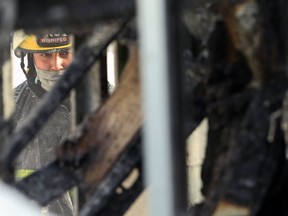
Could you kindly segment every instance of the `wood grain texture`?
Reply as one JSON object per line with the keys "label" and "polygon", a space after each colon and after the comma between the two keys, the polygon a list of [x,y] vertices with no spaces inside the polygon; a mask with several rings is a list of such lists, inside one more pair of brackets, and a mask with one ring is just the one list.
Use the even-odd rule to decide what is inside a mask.
{"label": "wood grain texture", "polygon": [[128,148],[128,145],[138,132],[142,124],[142,118],[140,92],[139,77],[138,52],[136,46],[130,47],[130,56],[127,64],[123,72],[119,85],[111,96],[106,100],[102,106],[86,119],[82,127],[73,138],[67,141],[59,155],[59,158],[65,161],[81,157],[84,155],[89,154],[91,162],[87,170],[85,178],[85,185],[88,186],[97,185],[99,182],[111,168],[124,150]]}

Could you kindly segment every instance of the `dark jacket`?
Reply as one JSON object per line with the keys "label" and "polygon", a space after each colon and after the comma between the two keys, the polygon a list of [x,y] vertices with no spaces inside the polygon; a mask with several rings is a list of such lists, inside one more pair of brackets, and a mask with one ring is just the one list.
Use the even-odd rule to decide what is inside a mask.
{"label": "dark jacket", "polygon": [[[62,141],[68,134],[70,130],[71,121],[70,100],[67,98],[49,119],[36,136],[24,150],[20,154],[16,162],[16,177],[21,178],[26,177],[30,173],[44,166],[55,159],[56,151],[57,148]],[[31,83],[29,86],[27,80],[15,88],[14,92],[14,96],[16,104],[15,121],[16,127],[23,123],[28,115],[37,105],[45,92],[41,87],[35,84],[31,89]],[[73,215],[73,206],[68,192],[64,196],[56,200],[43,209],[43,211],[51,211],[60,215],[67,216]]]}

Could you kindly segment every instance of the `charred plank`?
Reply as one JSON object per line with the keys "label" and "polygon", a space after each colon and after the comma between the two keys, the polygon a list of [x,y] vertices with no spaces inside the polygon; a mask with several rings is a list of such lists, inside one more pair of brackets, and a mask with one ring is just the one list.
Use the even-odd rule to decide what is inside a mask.
{"label": "charred plank", "polygon": [[137,185],[137,191],[133,191],[135,186],[127,190],[125,190],[120,194],[116,194],[116,189],[127,176],[136,165],[140,163],[141,155],[141,140],[138,138],[131,148],[126,153],[122,155],[112,168],[105,179],[98,184],[95,191],[91,196],[91,197],[83,207],[80,214],[81,216],[98,215],[111,215],[111,213],[107,213],[113,208],[114,215],[122,215],[127,209],[143,189],[143,183],[140,179],[143,177],[138,177],[137,183],[133,183]]}
{"label": "charred plank", "polygon": [[96,23],[119,18],[126,18],[135,13],[135,0],[121,0],[121,3],[116,0],[100,1],[102,0],[88,0],[80,1],[74,0],[70,1],[66,0],[57,1],[53,0],[48,2],[43,2],[40,4],[36,1],[19,1],[19,9],[17,22],[16,24],[16,28],[23,28],[27,30],[40,29],[52,27],[63,28],[70,31],[72,33],[76,33],[80,31],[89,32],[91,31],[91,27]]}

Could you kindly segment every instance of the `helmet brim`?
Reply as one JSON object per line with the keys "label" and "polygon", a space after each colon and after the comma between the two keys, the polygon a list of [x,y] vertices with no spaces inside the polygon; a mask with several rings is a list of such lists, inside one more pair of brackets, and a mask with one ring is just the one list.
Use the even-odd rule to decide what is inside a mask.
{"label": "helmet brim", "polygon": [[37,40],[35,35],[29,35],[19,44],[20,45],[16,48],[23,52],[29,53],[42,52],[56,52],[64,49],[68,49],[72,47],[72,44],[71,39],[67,44],[61,45],[42,46],[39,46],[39,45],[36,40]]}

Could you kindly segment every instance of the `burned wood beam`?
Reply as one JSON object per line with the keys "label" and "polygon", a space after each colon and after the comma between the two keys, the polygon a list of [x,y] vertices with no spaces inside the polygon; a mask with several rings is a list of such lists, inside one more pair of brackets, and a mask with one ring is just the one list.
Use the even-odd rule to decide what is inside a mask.
{"label": "burned wood beam", "polygon": [[195,0],[191,1],[189,0],[185,0],[183,1],[183,5],[185,8],[189,7],[193,9],[205,8],[206,6],[206,8],[214,5],[220,2],[222,0]]}
{"label": "burned wood beam", "polygon": [[[123,154],[115,164],[104,180],[100,182],[95,191],[91,196],[91,197],[83,207],[80,213],[80,216],[99,215],[101,211],[103,215],[107,215],[107,209],[111,209],[111,202],[119,196],[124,196],[123,193],[127,194],[127,191],[123,191],[121,195],[116,194],[116,189],[121,183],[128,175],[135,166],[140,162],[141,156],[141,143],[139,138],[133,142],[133,146],[126,152],[128,153]],[[130,200],[122,200],[123,204],[117,203],[114,204],[122,211],[118,210],[115,214],[120,215],[127,210],[127,209],[142,190],[144,185],[142,183],[140,192],[135,194],[133,199],[131,199],[133,195],[129,193]]]}
{"label": "burned wood beam", "polygon": [[[5,99],[7,103],[9,96],[9,92],[11,95],[11,90],[8,88],[12,88],[10,81],[7,77],[11,77],[11,70],[10,49],[10,35],[13,30],[15,22],[15,13],[17,5],[15,0],[10,1],[8,0],[4,0],[0,2],[0,114],[1,124],[4,118],[8,119],[7,113],[11,112],[11,107],[7,108],[8,103],[5,104]],[[6,82],[5,80],[6,77]]]}
{"label": "burned wood beam", "polygon": [[[206,198],[200,215],[231,215],[231,212],[241,215],[262,215],[276,196],[281,193],[273,191],[278,183],[282,181],[281,175],[283,171],[284,143],[279,124],[281,117],[281,111],[279,116],[285,92],[287,88],[286,62],[287,56],[285,50],[281,50],[279,44],[287,44],[277,39],[284,38],[277,22],[279,18],[277,13],[275,1],[248,1],[225,1],[219,2],[218,9],[224,20],[217,20],[215,31],[216,38],[211,41],[214,48],[208,46],[211,63],[211,73],[206,88],[208,93],[207,102],[207,114],[209,121],[208,143],[203,167],[202,178],[204,186],[202,190]],[[243,82],[238,84],[236,88],[231,86],[239,81]],[[251,82],[249,78],[250,72],[252,76]],[[217,32],[221,25],[222,31]],[[275,200],[273,205],[278,206]],[[226,39],[217,40],[221,37]]]}
{"label": "burned wood beam", "polygon": [[91,165],[87,170],[84,180],[84,184],[89,188],[93,187],[99,183],[99,182],[120,156],[123,151],[128,147],[127,144],[131,141],[142,125],[142,114],[139,79],[138,75],[139,67],[137,48],[135,44],[130,50],[130,58],[125,68],[119,84],[116,90],[102,106],[94,114],[89,116],[85,122],[80,133],[75,137],[65,142],[63,147],[59,154],[59,159],[63,161],[70,161],[88,154],[91,160]]}
{"label": "burned wood beam", "polygon": [[73,0],[49,1],[40,3],[36,0],[36,1],[23,0],[25,1],[19,1],[19,11],[17,19],[16,28],[33,29],[46,27],[61,27],[67,28],[73,33],[77,33],[77,31],[88,30],[97,22],[108,20],[128,17],[135,13],[135,0],[121,0],[121,2],[114,0],[100,1],[102,0],[85,0],[81,1]]}
{"label": "burned wood beam", "polygon": [[[280,116],[273,117],[276,112],[282,107],[282,103],[287,86],[287,78],[282,74],[258,90],[250,93],[251,100],[248,96],[247,104],[231,116],[231,107],[226,106],[229,110],[230,115],[222,123],[220,119],[227,115],[221,106],[215,109],[214,117],[210,121],[211,128],[209,131],[208,151],[210,155],[206,155],[205,162],[203,168],[205,174],[207,172],[208,164],[212,165],[210,172],[210,185],[207,181],[208,176],[205,176],[204,181],[206,196],[206,200],[200,215],[226,215],[224,212],[231,209],[235,212],[244,212],[244,215],[256,215],[263,203],[264,198],[269,190],[274,190],[271,184],[277,177],[275,174],[278,167],[281,166],[281,154],[283,153],[284,141],[280,129]],[[213,157],[211,150],[215,152]],[[211,117],[214,114],[210,113]]]}
{"label": "burned wood beam", "polygon": [[74,186],[80,184],[82,178],[83,170],[78,169],[74,166],[64,165],[58,159],[52,163],[20,181],[13,184],[14,186],[28,197],[32,199],[37,201],[40,205],[47,205],[51,201],[60,196],[70,189]]}
{"label": "burned wood beam", "polygon": [[[33,29],[47,27],[57,27],[67,28],[72,32],[82,31],[82,29],[89,31],[90,26],[96,23],[117,18],[124,18],[135,14],[135,0],[121,0],[121,4],[116,0],[100,1],[102,0],[84,0],[80,2],[76,0],[65,0],[44,2],[40,4],[35,0],[30,1],[28,0],[23,0],[18,3],[19,10],[16,28]],[[207,0],[187,1],[184,1],[184,8],[189,8],[195,10],[210,7],[220,2],[220,0]]]}
{"label": "burned wood beam", "polygon": [[80,79],[84,77],[96,60],[100,58],[103,52],[109,44],[118,34],[124,27],[127,21],[114,22],[114,25],[106,26],[97,30],[101,31],[89,39],[78,51],[74,60],[61,79],[55,85],[51,91],[46,94],[35,111],[29,116],[27,121],[17,130],[11,135],[4,146],[2,146],[1,153],[1,176],[7,181],[13,181],[13,162],[22,149],[26,147],[29,142],[40,129],[42,125],[46,122],[49,117],[56,109],[61,102]]}
{"label": "burned wood beam", "polygon": [[13,1],[5,0],[0,2],[0,141],[0,149],[2,149],[5,143],[12,131],[14,126],[13,122],[11,119],[11,115],[13,107],[12,90],[12,77],[11,73],[12,71],[11,58],[10,35],[14,27],[15,15],[15,11],[17,6],[16,1],[12,0]]}
{"label": "burned wood beam", "polygon": [[219,14],[222,15],[229,33],[229,40],[231,41],[235,51],[240,51],[245,56],[253,76],[251,86],[258,87],[273,77],[281,67],[278,66],[280,56],[279,55],[279,47],[277,35],[269,20],[269,15],[264,3],[260,3],[255,0],[235,1],[231,2],[225,0],[218,4]]}
{"label": "burned wood beam", "polygon": [[[73,163],[64,163],[58,160],[57,160],[20,181],[16,182],[14,186],[30,198],[37,201],[40,205],[46,205],[54,199],[60,196],[70,189],[74,186],[81,185],[86,167],[89,166],[88,161],[84,159],[76,166],[74,160]],[[82,212],[86,214],[87,213],[93,211],[93,212],[101,210],[109,202],[109,198],[112,197],[115,192],[115,188],[119,185],[140,160],[141,156],[141,145],[139,138],[132,141],[130,149],[123,153],[109,174],[103,180],[96,189],[94,194],[91,196],[91,200],[86,204]]]}
{"label": "burned wood beam", "polygon": [[113,196],[109,202],[97,215],[101,216],[114,215],[124,215],[129,208],[130,206],[137,198],[143,190],[144,186],[143,177],[144,176],[140,175],[132,187],[127,190],[126,190],[121,194],[115,194],[114,192]]}

